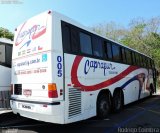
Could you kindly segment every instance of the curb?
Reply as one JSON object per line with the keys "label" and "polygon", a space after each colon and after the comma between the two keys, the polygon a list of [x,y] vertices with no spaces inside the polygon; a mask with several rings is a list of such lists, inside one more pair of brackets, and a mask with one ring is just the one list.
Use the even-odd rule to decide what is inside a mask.
{"label": "curb", "polygon": [[12,110],[11,109],[5,110],[1,110],[0,108],[0,115],[3,114],[12,112]]}

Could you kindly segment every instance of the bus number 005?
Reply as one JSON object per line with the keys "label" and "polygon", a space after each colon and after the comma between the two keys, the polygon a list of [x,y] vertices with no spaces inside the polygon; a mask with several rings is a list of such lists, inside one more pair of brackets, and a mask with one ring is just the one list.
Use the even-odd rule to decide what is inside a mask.
{"label": "bus number 005", "polygon": [[58,68],[57,75],[58,77],[62,77],[62,57],[61,56],[57,56],[57,70]]}

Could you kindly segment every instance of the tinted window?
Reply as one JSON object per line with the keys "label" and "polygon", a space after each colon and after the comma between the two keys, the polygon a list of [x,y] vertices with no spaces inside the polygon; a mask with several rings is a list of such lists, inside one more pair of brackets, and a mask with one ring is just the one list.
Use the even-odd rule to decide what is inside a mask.
{"label": "tinted window", "polygon": [[103,55],[102,43],[101,39],[95,36],[93,38],[93,53],[95,56],[102,57]]}
{"label": "tinted window", "polygon": [[63,48],[64,52],[71,52],[71,41],[70,32],[70,28],[67,26],[63,26],[62,29],[62,34]]}
{"label": "tinted window", "polygon": [[78,28],[74,27],[71,26],[71,48],[73,53],[75,53],[79,52],[79,39],[78,32]]}
{"label": "tinted window", "polygon": [[139,62],[140,64],[138,65],[142,66],[143,64],[142,60],[142,56],[140,54],[139,57]]}
{"label": "tinted window", "polygon": [[137,53],[135,54],[136,60],[136,64],[139,65],[140,63],[139,54]]}
{"label": "tinted window", "polygon": [[136,61],[135,52],[132,52],[132,60],[134,65],[136,65]]}
{"label": "tinted window", "polygon": [[12,46],[6,45],[6,65],[11,66],[12,54]]}
{"label": "tinted window", "polygon": [[80,48],[82,53],[91,55],[92,53],[91,41],[91,37],[88,35],[84,33],[80,32]]}
{"label": "tinted window", "polygon": [[0,63],[5,63],[5,45],[0,44]]}
{"label": "tinted window", "polygon": [[144,67],[144,64],[143,55],[140,55],[140,62],[142,67]]}
{"label": "tinted window", "polygon": [[124,48],[121,48],[122,58],[123,62],[126,63],[126,59],[125,50]]}
{"label": "tinted window", "polygon": [[151,63],[149,57],[148,60],[148,67],[151,68]]}
{"label": "tinted window", "polygon": [[144,67],[146,66],[146,61],[144,56],[143,55],[139,55],[141,56],[141,66]]}
{"label": "tinted window", "polygon": [[154,68],[155,68],[154,63],[154,61],[153,60],[149,60],[151,61],[151,67]]}
{"label": "tinted window", "polygon": [[150,58],[150,68],[152,68],[152,62]]}
{"label": "tinted window", "polygon": [[108,41],[105,45],[105,51],[106,57],[110,60],[112,60],[112,49],[110,41],[109,43]]}
{"label": "tinted window", "polygon": [[141,55],[141,67],[142,65],[144,68],[145,65],[143,58],[144,59],[143,57],[145,56]]}
{"label": "tinted window", "polygon": [[117,45],[113,44],[112,47],[113,57],[114,61],[120,61],[121,60],[120,51],[120,47]]}
{"label": "tinted window", "polygon": [[132,58],[131,51],[127,49],[125,49],[126,57],[127,62],[128,64],[132,64]]}
{"label": "tinted window", "polygon": [[148,67],[148,62],[147,57],[144,56],[143,59],[144,63],[144,67]]}

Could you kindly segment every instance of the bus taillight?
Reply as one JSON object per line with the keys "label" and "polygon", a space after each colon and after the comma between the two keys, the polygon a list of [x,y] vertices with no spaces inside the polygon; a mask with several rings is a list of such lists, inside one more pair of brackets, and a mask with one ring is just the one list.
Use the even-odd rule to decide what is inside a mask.
{"label": "bus taillight", "polygon": [[52,83],[53,84],[48,84],[48,97],[51,98],[57,98],[58,96],[56,84]]}

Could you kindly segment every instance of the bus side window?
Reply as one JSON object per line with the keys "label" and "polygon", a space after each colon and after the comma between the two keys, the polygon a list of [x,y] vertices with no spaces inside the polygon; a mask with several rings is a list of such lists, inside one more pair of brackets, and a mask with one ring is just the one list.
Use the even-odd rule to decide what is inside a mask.
{"label": "bus side window", "polygon": [[144,67],[143,56],[144,55],[140,55],[141,59],[141,66]]}
{"label": "bus side window", "polygon": [[150,64],[150,68],[152,68],[152,62],[150,58],[149,60]]}
{"label": "bus side window", "polygon": [[6,66],[7,64],[10,68],[11,67],[12,55],[12,46],[6,45]]}
{"label": "bus side window", "polygon": [[103,54],[102,43],[101,39],[95,36],[93,36],[92,41],[93,39],[92,43],[93,41],[93,52],[94,56],[101,57],[103,57]]}
{"label": "bus side window", "polygon": [[105,42],[104,46],[105,44],[104,49],[105,47],[105,56],[108,58],[106,59],[112,60],[112,50],[111,43],[109,42]]}
{"label": "bus side window", "polygon": [[127,64],[132,64],[132,58],[131,51],[127,49],[125,49],[126,56],[127,62]]}
{"label": "bus side window", "polygon": [[136,65],[139,66],[140,65],[139,54],[138,53],[134,54],[136,55]]}
{"label": "bus side window", "polygon": [[151,68],[151,62],[149,58],[148,61],[148,67]]}
{"label": "bus side window", "polygon": [[132,57],[133,65],[137,65],[136,64],[135,52],[132,52]]}
{"label": "bus side window", "polygon": [[0,43],[0,63],[5,63],[5,45],[1,45]]}
{"label": "bus side window", "polygon": [[78,28],[73,27],[72,25],[71,28],[71,45],[72,53],[79,53],[79,39],[78,32]]}
{"label": "bus side window", "polygon": [[71,42],[70,29],[68,26],[64,25],[62,27],[62,36],[63,48],[64,52],[70,53],[71,51]]}
{"label": "bus side window", "polygon": [[154,63],[154,61],[153,60],[149,60],[151,61],[151,66],[153,70],[155,68]]}
{"label": "bus side window", "polygon": [[92,55],[92,51],[91,40],[91,36],[87,34],[80,32],[80,45],[81,53],[85,54]]}
{"label": "bus side window", "polygon": [[142,66],[142,59],[140,54],[139,57],[139,65]]}
{"label": "bus side window", "polygon": [[122,46],[121,50],[122,58],[123,63],[126,63],[126,57],[125,50]]}
{"label": "bus side window", "polygon": [[113,56],[114,61],[116,61],[120,62],[121,60],[120,47],[118,45],[114,44],[112,44],[112,48]]}
{"label": "bus side window", "polygon": [[145,67],[145,63],[144,56],[141,56],[142,60],[141,58],[142,62],[142,66]]}
{"label": "bus side window", "polygon": [[143,55],[144,67],[147,67],[147,58],[144,56]]}

